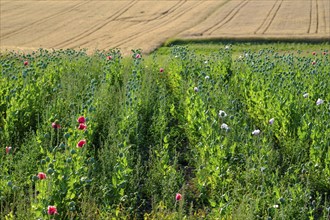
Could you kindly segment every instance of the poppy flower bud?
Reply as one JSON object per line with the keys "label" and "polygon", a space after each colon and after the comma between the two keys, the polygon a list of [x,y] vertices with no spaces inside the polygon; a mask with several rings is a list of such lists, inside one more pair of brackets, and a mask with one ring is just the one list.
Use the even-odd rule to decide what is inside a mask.
{"label": "poppy flower bud", "polygon": [[9,154],[12,148],[11,146],[6,146],[6,154]]}

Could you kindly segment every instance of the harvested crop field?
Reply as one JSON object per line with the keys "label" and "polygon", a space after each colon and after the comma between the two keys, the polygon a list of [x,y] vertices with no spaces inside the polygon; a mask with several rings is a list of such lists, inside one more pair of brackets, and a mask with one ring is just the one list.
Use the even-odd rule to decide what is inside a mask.
{"label": "harvested crop field", "polygon": [[121,1],[84,1],[80,0],[72,1],[51,0],[39,1],[5,1],[1,0],[0,5],[1,12],[0,41],[1,50],[11,49],[34,50],[40,48],[54,49],[67,48],[87,48],[91,51],[118,48],[124,53],[128,53],[132,49],[141,49],[146,53],[154,50],[169,39],[249,39],[253,40],[264,39],[330,40],[330,1],[326,0],[251,0],[183,1],[145,1],[141,0]]}

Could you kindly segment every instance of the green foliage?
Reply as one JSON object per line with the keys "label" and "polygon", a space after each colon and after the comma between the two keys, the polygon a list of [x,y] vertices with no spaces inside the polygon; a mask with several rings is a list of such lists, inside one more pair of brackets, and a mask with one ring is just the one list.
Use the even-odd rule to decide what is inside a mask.
{"label": "green foliage", "polygon": [[[29,55],[10,53],[0,55],[0,148],[0,219],[128,219],[329,219],[330,207],[330,153],[329,101],[330,71],[328,51],[315,50],[315,54],[304,54],[300,51],[283,52],[270,48],[240,52],[234,45],[222,46],[206,54],[197,53],[185,46],[172,47],[167,55],[157,53],[146,57],[140,50],[132,50],[132,56],[123,58],[119,50],[99,51],[89,57],[84,51],[62,50],[52,52],[41,49]],[[55,206],[58,214],[49,215],[48,206]],[[180,193],[183,199],[176,201],[175,193]],[[80,115],[84,117],[84,122],[77,122]]]}

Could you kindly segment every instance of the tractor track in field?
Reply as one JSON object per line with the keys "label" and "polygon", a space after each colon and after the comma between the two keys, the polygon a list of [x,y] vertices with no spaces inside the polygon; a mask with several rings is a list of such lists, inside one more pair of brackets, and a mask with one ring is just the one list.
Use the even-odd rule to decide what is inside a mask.
{"label": "tractor track in field", "polygon": [[[153,27],[146,30],[146,32],[150,32],[158,29],[162,27],[167,24],[169,24],[172,20],[176,20],[178,18],[182,16],[188,11],[192,10],[193,8],[197,7],[201,4],[203,4],[203,1],[199,1],[197,5],[192,5],[191,7],[187,7],[186,9],[179,12],[178,14],[171,16],[169,20],[165,20],[165,21],[160,23]],[[119,47],[119,46],[128,42],[132,40],[137,38],[144,37],[145,33],[141,32],[140,32],[135,35],[129,37],[124,40],[117,43],[114,47]],[[184,3],[187,3],[189,1],[184,1]],[[169,17],[170,14],[169,14],[165,17]],[[174,10],[172,13],[173,14]]]}
{"label": "tractor track in field", "polygon": [[258,34],[259,33],[264,34],[266,29],[268,29],[273,21],[275,17],[274,14],[276,14],[279,9],[280,5],[281,5],[283,0],[276,0],[273,5],[272,7],[267,14],[265,18],[262,22],[260,26],[254,31],[254,34]]}
{"label": "tractor track in field", "polygon": [[84,33],[83,34],[79,34],[64,41],[53,46],[56,47],[65,47],[71,44],[76,41],[80,40],[89,36],[98,31],[111,22],[112,22],[123,14],[135,5],[138,1],[139,0],[134,0],[136,1],[129,2],[131,3],[123,7],[117,12],[110,16],[106,18],[104,22],[100,24],[95,26]]}
{"label": "tractor track in field", "polygon": [[208,28],[202,32],[202,35],[210,35],[223,26],[232,20],[239,12],[249,1],[248,0],[244,0],[236,5],[232,10],[230,10],[224,18],[222,22],[217,23]]}
{"label": "tractor track in field", "polygon": [[319,7],[318,0],[316,0],[316,28],[315,33],[318,33],[319,29]]}
{"label": "tractor track in field", "polygon": [[[284,0],[280,0],[280,1],[271,17],[270,20],[263,31],[260,33],[265,34],[270,27],[273,22],[274,21],[276,16],[282,5],[283,1]],[[278,2],[277,0],[276,4]]]}
{"label": "tractor track in field", "polygon": [[[173,13],[177,10],[182,6],[184,5],[186,1],[178,1],[178,2],[166,11],[160,15],[155,18],[151,20],[146,20],[142,22],[138,23],[135,24],[130,27],[132,27],[140,24],[143,23],[145,24],[154,20],[161,19]],[[116,17],[110,20],[110,21],[103,25],[95,31],[91,32],[89,35],[83,36],[75,40],[80,40],[89,36],[99,30],[106,25],[112,22],[119,21],[120,21],[120,16],[121,16],[130,9],[130,8],[134,6],[132,4],[130,7],[123,11],[118,15],[114,16]],[[121,41],[113,46],[113,48],[116,48],[125,43],[137,38],[143,34],[135,34],[135,35],[127,37],[125,40]],[[80,43],[75,46],[79,47],[82,47],[87,44],[94,40],[97,40],[97,38],[93,38],[95,39],[90,39],[86,41]],[[135,1],[136,4],[139,1]],[[147,30],[145,31],[150,31],[151,29]],[[153,28],[152,30],[156,29],[157,28]]]}
{"label": "tractor track in field", "polygon": [[310,0],[310,5],[309,3],[310,7],[309,20],[309,25],[307,31],[307,33],[310,33],[310,31],[312,24],[312,11],[313,13],[312,6],[312,0]]}
{"label": "tractor track in field", "polygon": [[36,21],[31,23],[26,23],[28,24],[24,27],[2,35],[2,39],[6,39],[16,34],[18,34],[27,30],[36,25],[39,25],[44,23],[56,17],[61,16],[65,14],[69,13],[78,8],[90,2],[88,1],[84,1],[79,4],[77,4],[60,12],[53,14],[44,18],[44,19]]}
{"label": "tractor track in field", "polygon": [[117,21],[123,21],[134,22],[138,22],[145,23],[153,21],[157,19],[160,19],[167,16],[168,14],[172,13],[176,10],[180,8],[186,1],[177,1],[177,3],[165,11],[160,14],[161,15],[156,15],[155,17],[148,19],[144,19],[140,20],[136,19],[131,20],[126,18],[119,18],[115,20]]}
{"label": "tractor track in field", "polygon": [[[309,23],[307,33],[309,34],[314,33],[318,33],[318,27],[319,23],[318,12],[319,9],[318,2],[317,0],[310,0],[310,8],[309,19]],[[314,24],[315,21],[315,26]],[[315,1],[315,5],[314,3]]]}
{"label": "tractor track in field", "polygon": [[[176,11],[182,6],[184,5],[186,1],[178,1],[178,2],[167,10],[166,13],[162,13],[162,14],[156,17],[156,19],[152,19],[154,20],[158,19],[162,19],[164,17],[168,16],[172,14]],[[134,35],[128,37],[124,40],[119,42],[117,42],[114,44],[116,45],[111,47],[116,48],[125,43],[137,38],[144,34],[144,33],[141,33],[141,32]],[[78,47],[81,47],[87,44],[91,41],[97,39],[92,39],[78,44]],[[152,20],[147,20],[143,22],[141,22],[145,24],[151,22]],[[155,28],[159,26],[158,24],[156,27],[150,29],[144,30],[146,31],[150,31],[151,29],[153,30],[158,28]],[[142,23],[137,23],[131,26],[132,27],[140,24]],[[117,20],[112,20],[114,21],[118,21],[118,17],[119,18],[122,14],[116,18]],[[113,45],[113,42],[112,43]]]}

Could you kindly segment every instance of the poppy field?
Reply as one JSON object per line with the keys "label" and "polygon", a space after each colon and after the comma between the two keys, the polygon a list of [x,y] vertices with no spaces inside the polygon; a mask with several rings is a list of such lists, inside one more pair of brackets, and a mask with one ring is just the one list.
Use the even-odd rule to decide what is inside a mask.
{"label": "poppy field", "polygon": [[166,55],[154,53],[146,56],[140,49],[132,50],[130,56],[122,56],[119,50],[97,51],[91,55],[82,50],[38,50],[29,54],[9,52],[0,55],[0,219],[7,219],[328,219],[330,215],[330,67],[328,45],[308,52],[298,50],[286,52],[270,47],[255,51],[233,52],[235,45],[224,45],[217,50],[209,54],[198,53],[186,46],[172,46]]}

